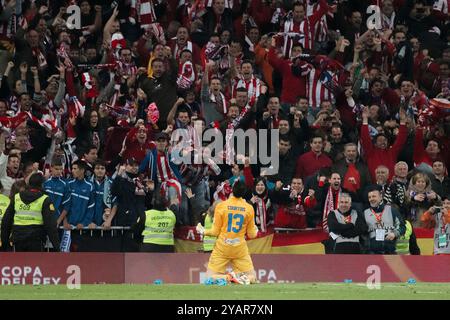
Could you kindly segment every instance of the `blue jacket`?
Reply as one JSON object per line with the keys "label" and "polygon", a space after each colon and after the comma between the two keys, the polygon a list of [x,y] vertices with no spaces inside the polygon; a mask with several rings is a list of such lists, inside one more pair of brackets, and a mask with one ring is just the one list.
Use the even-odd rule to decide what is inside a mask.
{"label": "blue jacket", "polygon": [[58,217],[59,217],[65,205],[70,199],[70,193],[68,185],[66,181],[62,178],[51,177],[44,182],[44,188],[45,192],[49,197],[55,208],[56,213]]}
{"label": "blue jacket", "polygon": [[[93,185],[94,201],[95,202],[94,211],[92,222],[99,226],[103,223],[103,216],[105,208],[112,208],[115,201],[111,195],[111,189],[112,181],[109,177],[105,177],[105,179],[100,183],[96,180],[94,176],[92,176],[89,182]],[[105,192],[107,193],[105,196]]]}
{"label": "blue jacket", "polygon": [[[157,176],[157,149],[155,148],[149,151],[146,155],[144,159],[140,164],[139,171],[139,173],[145,173],[149,171],[149,175],[150,179],[156,183],[158,181]],[[166,152],[166,156],[170,159],[168,159],[169,165],[172,170],[173,173],[178,181],[182,181],[181,176],[179,172],[178,167],[175,163],[173,163],[170,157],[170,154]]]}
{"label": "blue jacket", "polygon": [[87,227],[93,220],[95,203],[93,188],[92,184],[88,182],[84,179],[82,180],[72,179],[68,184],[71,196],[69,201],[64,205],[64,209],[66,209],[68,213],[68,223],[75,226],[80,223]]}

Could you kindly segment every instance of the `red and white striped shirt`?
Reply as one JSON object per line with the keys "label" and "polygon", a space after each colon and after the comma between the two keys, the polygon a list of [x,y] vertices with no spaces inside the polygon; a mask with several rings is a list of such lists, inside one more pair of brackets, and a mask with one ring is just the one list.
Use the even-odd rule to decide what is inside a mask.
{"label": "red and white striped shirt", "polygon": [[[319,20],[314,27],[314,35],[315,35],[313,40],[315,40],[319,42],[323,42],[327,41],[328,29],[327,16],[325,13]],[[308,3],[307,8],[307,16],[309,17],[320,10],[320,3],[316,3],[312,4]]]}
{"label": "red and white striped shirt", "polygon": [[232,97],[235,98],[236,96],[236,92],[238,88],[246,88],[248,92],[249,104],[252,105],[256,100],[259,96],[261,91],[261,81],[253,75],[249,81],[245,80],[242,75],[237,76],[233,81],[232,92]]}
{"label": "red and white striped shirt", "polygon": [[[282,31],[286,33],[298,33],[304,37],[300,39],[300,42],[305,49],[313,49],[313,42],[316,37],[317,30],[316,26],[321,18],[328,12],[329,8],[325,1],[321,1],[319,7],[309,16],[301,22],[294,22],[292,18],[286,20],[283,26]],[[293,39],[288,39],[291,41]]]}
{"label": "red and white striped shirt", "polygon": [[[319,108],[321,101],[326,100],[334,100],[334,95],[329,89],[325,87],[323,82],[320,79],[321,72],[319,69],[313,68],[310,72],[308,76],[307,85],[307,95],[309,99],[309,105],[313,108]],[[330,73],[336,81],[336,76],[334,73],[330,72]]]}

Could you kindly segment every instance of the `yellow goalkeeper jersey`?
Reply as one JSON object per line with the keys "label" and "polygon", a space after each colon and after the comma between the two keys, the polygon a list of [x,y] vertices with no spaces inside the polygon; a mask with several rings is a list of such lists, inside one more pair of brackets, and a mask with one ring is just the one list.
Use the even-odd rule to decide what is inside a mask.
{"label": "yellow goalkeeper jersey", "polygon": [[231,196],[229,199],[218,204],[214,213],[214,222],[212,228],[205,230],[205,236],[217,236],[216,248],[223,249],[220,251],[227,251],[226,248],[231,248],[235,249],[244,245],[246,248],[245,234],[250,238],[255,238],[257,235],[257,229],[254,220],[254,210],[252,206],[243,199]]}

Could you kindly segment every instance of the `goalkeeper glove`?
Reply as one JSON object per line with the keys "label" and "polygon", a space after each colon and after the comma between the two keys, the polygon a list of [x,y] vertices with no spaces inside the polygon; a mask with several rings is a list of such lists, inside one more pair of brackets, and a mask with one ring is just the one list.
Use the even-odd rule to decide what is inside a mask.
{"label": "goalkeeper glove", "polygon": [[202,223],[198,223],[196,227],[197,234],[198,232],[201,236],[202,234],[203,236],[205,229],[201,224]]}

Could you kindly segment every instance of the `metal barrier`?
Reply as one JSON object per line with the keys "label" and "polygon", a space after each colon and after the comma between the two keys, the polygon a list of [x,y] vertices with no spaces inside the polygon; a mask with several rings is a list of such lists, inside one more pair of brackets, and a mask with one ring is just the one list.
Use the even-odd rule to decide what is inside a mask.
{"label": "metal barrier", "polygon": [[301,229],[293,228],[289,228],[275,227],[274,230],[275,233],[289,233],[293,232],[294,233],[317,230],[322,230],[322,228],[305,228]]}
{"label": "metal barrier", "polygon": [[[107,229],[106,229],[103,227],[98,227],[98,226],[95,228],[84,227],[80,229],[79,229],[75,226],[71,225],[71,227],[70,231],[80,230],[80,234],[81,236],[82,232],[87,230],[91,231],[91,236],[92,236],[94,231],[100,230],[101,232],[101,236],[103,236],[103,232],[107,231],[111,231],[111,234],[113,237],[114,231],[121,231],[123,236],[123,232],[127,230],[131,230],[131,227],[126,227],[114,226]],[[61,226],[58,228],[61,230],[68,230]]]}
{"label": "metal barrier", "polygon": [[67,251],[70,245],[71,251],[86,252],[119,252],[124,251],[124,242],[131,242],[135,241],[135,237],[134,232],[128,232],[133,229],[128,226],[124,227],[114,226],[107,229],[100,227],[93,228],[85,227],[79,229],[75,226],[71,226],[71,229],[67,230],[62,226],[58,227],[62,231],[71,231],[69,239],[61,233],[60,236],[63,248],[67,244]]}

